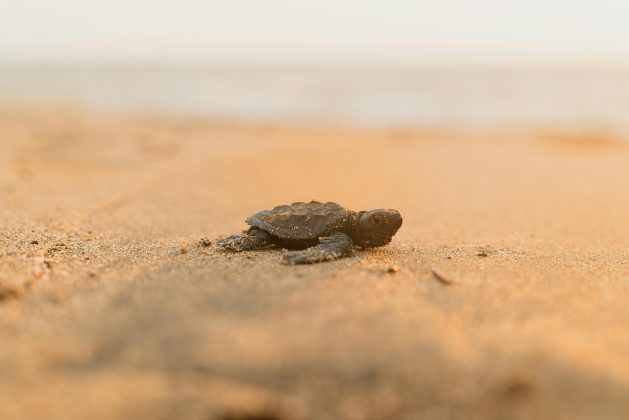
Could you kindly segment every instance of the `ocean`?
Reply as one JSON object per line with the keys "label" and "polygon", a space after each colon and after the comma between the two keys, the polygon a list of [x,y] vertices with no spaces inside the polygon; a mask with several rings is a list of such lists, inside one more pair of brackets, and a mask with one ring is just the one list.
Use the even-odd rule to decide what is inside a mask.
{"label": "ocean", "polygon": [[168,115],[251,122],[277,122],[302,124],[335,123],[374,126],[412,126],[441,125],[471,127],[503,125],[560,125],[568,127],[601,126],[622,129],[629,129],[629,69],[580,69],[574,68],[548,69],[438,67],[350,66],[296,66],[194,65],[0,64],[0,106],[66,106],[86,108],[97,112],[130,115]]}

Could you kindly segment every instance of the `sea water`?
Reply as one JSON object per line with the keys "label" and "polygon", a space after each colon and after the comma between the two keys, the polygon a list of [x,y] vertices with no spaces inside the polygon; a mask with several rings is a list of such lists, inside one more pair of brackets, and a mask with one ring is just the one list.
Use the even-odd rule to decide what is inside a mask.
{"label": "sea water", "polygon": [[600,69],[556,68],[551,69],[485,68],[410,66],[291,66],[116,64],[0,64],[0,106],[81,106],[99,112],[141,115],[170,115],[253,122],[316,123],[336,123],[375,126],[453,125],[475,127],[508,124],[529,125],[602,126],[626,129],[629,125],[629,69],[620,68]]}

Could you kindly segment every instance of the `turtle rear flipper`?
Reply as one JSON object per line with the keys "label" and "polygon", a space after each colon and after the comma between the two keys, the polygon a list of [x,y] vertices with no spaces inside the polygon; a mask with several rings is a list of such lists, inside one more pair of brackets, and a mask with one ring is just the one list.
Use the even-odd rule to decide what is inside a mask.
{"label": "turtle rear flipper", "polygon": [[217,240],[217,245],[222,247],[228,250],[238,252],[249,251],[264,248],[272,243],[272,237],[268,233],[256,228],[252,228],[244,234],[236,234]]}
{"label": "turtle rear flipper", "polygon": [[309,264],[339,259],[351,255],[352,251],[352,239],[347,235],[341,232],[337,232],[329,236],[321,238],[320,243],[317,245],[302,251],[291,251],[283,254],[283,262],[287,264]]}

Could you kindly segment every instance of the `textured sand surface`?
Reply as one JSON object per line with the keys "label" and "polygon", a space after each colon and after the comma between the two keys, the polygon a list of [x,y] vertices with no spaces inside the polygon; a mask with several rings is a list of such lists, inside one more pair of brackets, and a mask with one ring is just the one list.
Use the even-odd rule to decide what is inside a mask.
{"label": "textured sand surface", "polygon": [[[262,127],[188,120],[111,119],[61,111],[0,111],[0,419],[383,419],[516,418],[622,419],[629,415],[629,144],[608,135],[542,130],[468,133],[451,130],[379,130]],[[337,201],[351,209],[398,208],[405,222],[391,245],[333,263],[292,267],[280,265],[280,249],[230,255],[198,241],[241,230],[249,213],[276,205],[313,199]]]}

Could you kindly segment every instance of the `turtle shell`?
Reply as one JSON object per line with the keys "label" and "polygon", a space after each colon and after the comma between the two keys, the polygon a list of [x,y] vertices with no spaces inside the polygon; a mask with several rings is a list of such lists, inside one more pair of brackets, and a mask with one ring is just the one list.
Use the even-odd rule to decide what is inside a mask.
{"label": "turtle shell", "polygon": [[250,225],[261,229],[281,239],[300,240],[316,239],[333,230],[342,229],[346,224],[350,213],[339,205],[331,202],[323,203],[313,201],[309,203],[297,202],[290,205],[278,206],[270,210],[263,210],[249,217],[246,222]]}

